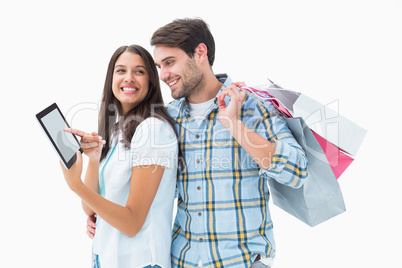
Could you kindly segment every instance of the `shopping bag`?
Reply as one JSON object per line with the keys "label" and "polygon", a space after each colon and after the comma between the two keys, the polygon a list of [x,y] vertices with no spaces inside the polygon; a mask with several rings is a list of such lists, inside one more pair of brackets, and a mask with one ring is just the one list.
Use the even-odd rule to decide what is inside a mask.
{"label": "shopping bag", "polygon": [[270,187],[272,199],[274,204],[309,225],[314,226],[323,222],[345,211],[346,210],[341,190],[339,185],[323,150],[312,132],[301,116],[296,118],[286,118],[286,121],[295,138],[304,150],[308,159],[308,176],[302,186],[296,189],[279,183],[272,179],[268,180]]}
{"label": "shopping bag", "polygon": [[318,134],[316,132],[312,131],[312,133],[320,145],[327,159],[336,178],[338,179],[342,174],[348,167],[352,162],[354,159],[350,156],[331,143],[329,142]]}
{"label": "shopping bag", "polygon": [[302,93],[290,90],[284,89],[271,81],[271,85],[266,85],[255,87],[270,94],[288,110],[293,117],[302,117],[309,127],[312,130],[343,151],[355,157],[367,132],[365,129],[338,113],[336,107],[337,102],[324,105],[318,102],[306,95]]}
{"label": "shopping bag", "polygon": [[292,113],[290,113],[288,109],[283,105],[279,99],[274,96],[269,94],[268,92],[264,90],[260,90],[256,88],[244,87],[240,88],[248,94],[253,94],[262,100],[267,100],[271,102],[276,108],[277,110],[285,116],[288,117],[293,117]]}
{"label": "shopping bag", "polygon": [[[340,132],[344,138],[344,131],[348,132],[346,128],[339,129],[339,124],[336,120],[340,117],[334,116],[336,114],[327,107],[325,107],[326,115],[335,119],[330,123],[326,122],[327,125],[324,137],[315,131],[314,126],[306,122],[322,148],[334,173],[337,180],[341,175],[353,161],[353,157],[331,142],[338,140],[339,134]],[[304,95],[295,91],[285,90],[281,88],[270,80],[271,85],[254,87],[243,87],[240,89],[263,101],[270,101],[277,109],[282,114],[287,117],[292,117],[298,115],[297,111],[299,108],[295,109],[295,107],[301,107],[300,103],[304,103]],[[358,133],[364,134],[359,141],[361,143],[366,132],[365,130],[352,123],[359,129]],[[305,115],[303,118],[311,119],[315,117]],[[345,119],[341,119],[342,122],[352,122],[349,120]],[[321,109],[316,111],[320,113]],[[319,123],[323,124],[325,123],[321,122]],[[349,130],[349,135],[351,134]]]}

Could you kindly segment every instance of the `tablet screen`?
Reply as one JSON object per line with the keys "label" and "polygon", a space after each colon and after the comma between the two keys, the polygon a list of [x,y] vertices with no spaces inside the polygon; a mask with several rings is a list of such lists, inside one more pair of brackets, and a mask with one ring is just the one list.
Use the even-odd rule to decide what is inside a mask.
{"label": "tablet screen", "polygon": [[70,168],[75,161],[75,156],[76,152],[80,149],[80,145],[78,141],[73,134],[65,132],[64,133],[64,129],[69,127],[63,116],[55,103],[37,115],[39,121],[49,140],[53,145],[60,158],[63,162],[66,167]]}

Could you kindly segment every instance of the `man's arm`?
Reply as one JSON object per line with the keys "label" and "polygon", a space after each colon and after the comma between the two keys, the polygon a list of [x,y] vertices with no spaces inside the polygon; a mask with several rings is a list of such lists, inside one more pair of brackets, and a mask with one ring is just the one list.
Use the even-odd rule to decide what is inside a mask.
{"label": "man's arm", "polygon": [[91,216],[88,216],[87,219],[87,230],[86,232],[88,236],[92,239],[94,238],[96,229],[96,225],[97,215],[95,214]]}
{"label": "man's arm", "polygon": [[[255,109],[257,118],[256,129],[249,129],[239,117],[241,107],[246,97],[245,93],[239,91],[237,87],[244,86],[244,83],[233,83],[232,85],[224,89],[218,98],[219,113],[218,117],[220,121],[242,147],[252,158],[259,166],[261,175],[272,178],[283,184],[296,188],[301,186],[307,176],[307,159],[304,152],[293,136],[283,120],[280,120],[276,114],[268,112],[257,101]],[[230,97],[230,103],[226,106],[224,99],[227,95]]]}
{"label": "man's arm", "polygon": [[[275,150],[275,142],[269,141],[249,128],[240,120],[239,115],[241,107],[247,95],[243,92],[239,92],[238,87],[246,85],[240,81],[224,89],[218,98],[219,113],[218,117],[220,121],[241,146],[262,169],[269,169]],[[231,101],[227,107],[224,100],[226,96],[230,96]]]}

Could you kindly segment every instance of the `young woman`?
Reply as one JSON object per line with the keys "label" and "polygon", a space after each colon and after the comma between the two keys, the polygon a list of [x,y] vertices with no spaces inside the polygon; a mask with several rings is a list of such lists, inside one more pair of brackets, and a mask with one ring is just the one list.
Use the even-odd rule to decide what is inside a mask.
{"label": "young woman", "polygon": [[69,171],[62,167],[67,184],[82,200],[84,211],[89,216],[97,214],[96,233],[93,241],[94,267],[110,268],[147,267],[170,267],[171,230],[178,162],[178,153],[177,136],[171,119],[166,112],[162,98],[156,66],[150,54],[143,48],[137,45],[119,47],[111,58],[107,72],[99,117],[99,136],[96,132],[90,134],[74,129],[64,130],[81,136],[81,145],[89,159],[84,183],[81,179],[82,167],[82,155],[77,152],[77,161]]}

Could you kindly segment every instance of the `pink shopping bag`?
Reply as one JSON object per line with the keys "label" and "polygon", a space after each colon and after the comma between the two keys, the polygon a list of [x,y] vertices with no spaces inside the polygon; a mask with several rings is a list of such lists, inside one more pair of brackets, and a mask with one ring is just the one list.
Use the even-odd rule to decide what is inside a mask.
{"label": "pink shopping bag", "polygon": [[354,159],[334,145],[333,144],[329,142],[318,134],[316,132],[312,131],[312,132],[314,136],[317,140],[324,152],[334,174],[337,179],[339,178],[352,162]]}

